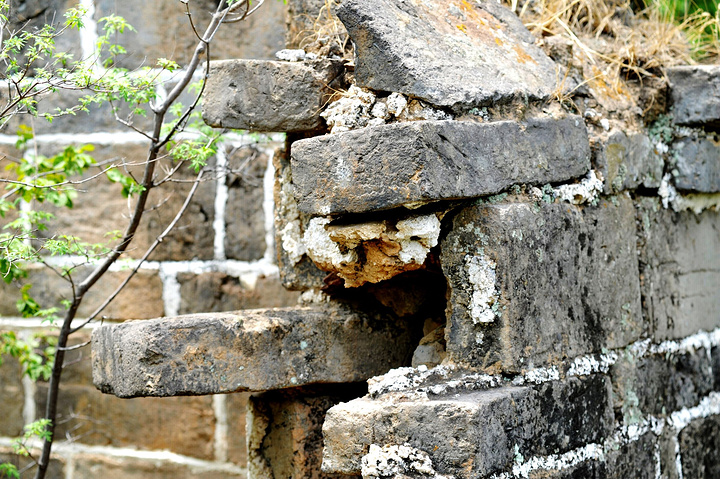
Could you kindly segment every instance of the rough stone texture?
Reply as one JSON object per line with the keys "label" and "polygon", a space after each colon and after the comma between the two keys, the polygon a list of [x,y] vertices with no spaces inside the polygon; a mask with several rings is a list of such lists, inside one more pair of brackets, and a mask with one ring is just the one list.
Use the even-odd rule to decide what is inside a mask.
{"label": "rough stone texture", "polygon": [[337,15],[345,25],[354,43],[356,55],[355,80],[358,85],[376,90],[396,92],[426,100],[435,105],[453,107],[469,107],[507,101],[512,98],[546,98],[556,87],[555,65],[534,43],[535,39],[512,12],[491,1],[472,3],[460,0],[432,0],[423,2],[416,0],[345,0],[337,10]]}
{"label": "rough stone texture", "polygon": [[22,369],[18,361],[8,355],[3,355],[1,359],[0,370],[0,401],[2,412],[0,415],[0,436],[13,437],[19,436],[22,432],[24,423],[23,420],[24,396],[22,381]]}
{"label": "rough stone texture", "polygon": [[[125,47],[129,54],[120,59],[118,66],[131,69],[143,66],[154,66],[158,58],[166,58],[173,59],[181,65],[186,65],[198,41],[185,12],[185,5],[171,0],[161,0],[149,2],[138,0],[102,0],[97,2],[95,9],[95,19],[112,14],[120,15],[136,28],[137,32],[119,36],[112,41]],[[285,33],[284,14],[285,7],[282,1],[273,0],[265,2],[257,12],[242,22],[223,26],[215,37],[210,52],[211,60],[230,58],[272,58],[276,51],[284,48],[284,37]],[[213,0],[202,0],[189,5],[193,21],[200,32],[204,30],[217,5]]]}
{"label": "rough stone texture", "polygon": [[711,349],[711,353],[713,376],[713,390],[720,391],[720,347],[716,346]]}
{"label": "rough stone texture", "polygon": [[343,70],[343,62],[324,59],[304,62],[292,62],[249,60],[230,60],[214,62],[211,67],[206,94],[203,101],[203,118],[207,124],[216,127],[268,131],[298,132],[321,128],[324,123],[319,114],[335,89],[339,88]]}
{"label": "rough stone texture", "polygon": [[585,174],[589,168],[589,146],[584,123],[576,115],[562,119],[532,119],[522,124],[510,121],[487,123],[452,121],[425,121],[389,124],[293,142],[291,154],[292,178],[300,211],[316,215],[365,212],[430,201],[469,198],[496,193],[516,183],[542,184],[567,180]]}
{"label": "rough stone texture", "polygon": [[323,445],[322,427],[327,409],[341,402],[353,399],[367,392],[366,384],[344,384],[310,388],[295,389],[284,391],[275,391],[251,396],[249,403],[249,459],[248,463],[249,477],[262,478],[296,478],[321,479],[332,477],[322,473],[320,469]]}
{"label": "rough stone texture", "polygon": [[720,213],[708,209],[699,215],[690,212],[675,213],[662,208],[659,200],[652,198],[643,198],[637,204],[640,271],[644,312],[656,341],[685,337],[700,330],[711,331],[720,325],[720,297],[717,293],[717,285],[720,280],[720,257],[717,253],[717,246],[720,242]]}
{"label": "rough stone texture", "polygon": [[[595,207],[582,208],[566,204],[541,204],[518,203],[474,205],[464,209],[454,219],[451,231],[441,245],[441,262],[450,287],[450,294],[446,334],[448,355],[454,360],[482,367],[496,366],[505,371],[520,371],[535,366],[555,364],[560,360],[609,348],[622,347],[639,338],[646,328],[642,320],[636,251],[634,209],[631,200],[623,195],[609,201],[603,200]],[[484,275],[473,274],[473,267],[485,265]]]}
{"label": "rough stone texture", "polygon": [[265,216],[263,208],[264,195],[263,182],[269,159],[267,154],[253,147],[246,147],[231,152],[228,158],[228,165],[232,172],[226,179],[228,190],[225,219],[225,254],[227,258],[248,261],[258,260],[263,258],[266,249],[265,226]]}
{"label": "rough stone texture", "polygon": [[208,394],[249,390],[262,391],[310,384],[360,381],[407,363],[412,352],[411,336],[408,326],[382,314],[367,314],[338,305],[324,305],[324,307],[243,311],[232,313],[201,314],[105,326],[93,331],[93,379],[96,386],[104,392],[122,397]]}
{"label": "rough stone texture", "polygon": [[248,401],[250,393],[235,393],[226,395],[227,421],[228,461],[232,462],[242,467],[247,467],[247,448],[246,421]]}
{"label": "rough stone texture", "polygon": [[[143,319],[157,317],[165,314],[162,296],[162,282],[156,271],[140,271],[135,276],[109,306],[100,314],[108,319]],[[58,307],[62,309],[61,300],[72,298],[69,283],[48,269],[42,268],[35,268],[30,270],[28,278],[16,284],[9,285],[0,281],[0,315],[9,316],[19,316],[15,304],[20,295],[20,285],[28,283],[33,285],[31,293],[43,308]],[[115,289],[126,278],[127,272],[110,271],[103,276],[103,281],[100,282],[86,294],[78,313],[79,318],[91,314]],[[75,270],[75,279],[82,279],[90,272],[89,268],[83,267]]]}
{"label": "rough stone texture", "polygon": [[[214,458],[213,444],[215,421],[211,397],[147,398],[125,400],[96,391],[90,382],[79,384],[62,384],[58,406],[59,420],[56,434],[63,438],[70,436],[85,444],[140,448],[148,450],[168,450],[181,454],[209,460]],[[37,410],[43,411],[47,393],[47,383],[39,383],[35,399]]]}
{"label": "rough stone texture", "polygon": [[633,361],[623,356],[612,368],[612,378],[616,401],[613,406],[619,410],[626,411],[631,407],[637,407],[643,415],[661,416],[680,409],[697,405],[702,398],[713,390],[713,377],[708,374],[712,367],[708,351],[704,349],[700,349],[695,352],[669,355],[652,355]]}
{"label": "rough stone texture", "polygon": [[715,415],[692,421],[681,433],[679,437],[680,450],[683,477],[697,479],[707,479],[720,477],[720,416]]}
{"label": "rough stone texture", "polygon": [[608,380],[600,375],[581,380],[576,378],[564,382],[548,383],[535,387],[508,387],[440,396],[409,395],[405,396],[392,394],[374,400],[366,397],[338,405],[328,411],[323,429],[325,440],[323,471],[330,473],[351,474],[360,472],[360,460],[371,444],[407,444],[429,454],[435,470],[442,474],[452,474],[461,479],[481,477],[511,468],[514,458],[514,445],[523,457],[560,453],[593,442],[601,442],[612,429],[612,413]]}
{"label": "rough stone texture", "polygon": [[697,65],[667,68],[667,74],[670,85],[670,96],[673,109],[674,123],[682,125],[717,125],[720,121],[720,66],[716,65]]}
{"label": "rough stone texture", "polygon": [[538,470],[529,474],[529,479],[605,479],[608,477],[605,463],[593,460],[589,460],[568,468],[556,470]]}
{"label": "rough stone texture", "polygon": [[606,466],[608,479],[621,479],[630,477],[640,479],[655,479],[658,477],[656,453],[656,449],[658,441],[656,436],[652,433],[646,433],[637,440],[621,446],[619,449],[609,452],[606,457]]}
{"label": "rough stone texture", "polygon": [[190,314],[197,313],[292,306],[298,303],[299,293],[285,290],[277,277],[260,277],[252,288],[248,285],[243,284],[239,279],[219,272],[213,272],[196,275],[189,273],[180,273],[177,278],[180,285],[180,303],[179,314]]}
{"label": "rough stone texture", "polygon": [[[303,228],[307,225],[308,217],[299,211],[297,203],[293,194],[292,175],[288,151],[289,147],[275,151],[273,158],[273,164],[275,171],[275,179],[273,191],[274,201],[274,224],[276,257],[282,284],[285,288],[296,291],[322,288],[328,273],[319,269],[306,255],[306,249],[302,243]],[[292,145],[293,135],[288,135],[287,145]]]}
{"label": "rough stone texture", "polygon": [[594,156],[594,162],[604,178],[604,194],[611,194],[641,186],[648,188],[659,188],[663,173],[663,159],[656,151],[648,136],[641,133],[629,134],[616,130],[611,133],[607,139],[600,144]]}
{"label": "rough stone texture", "polygon": [[[244,479],[248,476],[246,470],[239,467],[208,462],[194,462],[186,463],[174,462],[168,459],[148,459],[119,455],[109,455],[101,452],[95,453],[77,453],[75,460],[74,478],[132,479],[195,479],[199,477],[210,477],[214,479]],[[65,476],[50,476],[59,478]]]}
{"label": "rough stone texture", "polygon": [[706,138],[685,138],[677,141],[672,145],[673,173],[674,185],[680,190],[686,190],[707,193],[714,193],[720,191],[720,143],[717,136],[709,134]]}

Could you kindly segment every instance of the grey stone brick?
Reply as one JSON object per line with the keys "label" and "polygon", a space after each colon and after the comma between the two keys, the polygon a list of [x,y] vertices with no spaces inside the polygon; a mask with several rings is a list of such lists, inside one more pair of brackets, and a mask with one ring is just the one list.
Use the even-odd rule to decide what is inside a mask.
{"label": "grey stone brick", "polygon": [[714,415],[692,421],[680,434],[679,439],[683,477],[698,479],[707,479],[720,477],[720,416]]}
{"label": "grey stone brick", "polygon": [[657,437],[652,433],[646,433],[635,441],[622,445],[619,449],[609,452],[606,457],[607,479],[624,479],[630,477],[640,479],[653,479],[657,478],[657,470],[658,466],[656,456],[656,449],[658,442]]}
{"label": "grey stone brick", "polygon": [[642,319],[636,248],[634,210],[630,198],[619,196],[587,208],[564,204],[507,203],[474,205],[461,210],[453,220],[451,231],[441,245],[441,263],[449,284],[450,294],[446,334],[448,355],[454,360],[482,367],[494,365],[504,371],[519,371],[536,366],[552,364],[561,359],[626,345],[639,338],[646,328]]}
{"label": "grey stone brick", "polygon": [[711,331],[720,325],[720,297],[717,293],[717,285],[720,281],[720,212],[707,210],[698,215],[688,211],[677,213],[662,208],[659,200],[654,198],[642,198],[637,203],[639,249],[643,310],[651,327],[655,340],[682,338],[700,330]]}
{"label": "grey stone brick", "polygon": [[507,387],[439,396],[410,395],[397,397],[393,394],[373,400],[366,397],[338,405],[328,411],[323,429],[325,440],[323,471],[344,474],[359,473],[361,457],[366,454],[370,445],[408,444],[429,454],[435,469],[442,474],[452,474],[461,479],[482,477],[509,469],[517,452],[525,457],[559,453],[593,442],[601,442],[612,429],[612,413],[608,380],[601,375],[583,379],[573,378],[564,382],[548,383],[535,387]]}
{"label": "grey stone brick", "polygon": [[337,10],[337,15],[345,25],[354,43],[356,55],[355,80],[358,85],[381,91],[398,92],[427,101],[437,106],[469,107],[507,101],[513,98],[541,99],[550,95],[556,88],[555,65],[534,42],[534,38],[513,12],[494,2],[471,3],[456,1],[434,0],[423,2],[391,0],[345,0]]}
{"label": "grey stone brick", "polygon": [[674,185],[680,190],[695,191],[705,193],[714,193],[720,191],[720,145],[714,136],[706,137],[693,137],[681,139],[672,144],[673,174]]}
{"label": "grey stone brick", "polygon": [[696,65],[667,68],[667,74],[670,85],[670,96],[675,124],[686,125],[717,125],[720,120],[720,65]]}
{"label": "grey stone brick", "polygon": [[300,211],[316,215],[365,212],[422,202],[468,198],[497,193],[515,183],[543,184],[562,181],[581,176],[588,171],[590,154],[585,125],[579,117],[570,116],[563,119],[532,119],[524,123],[509,121],[486,123],[454,121],[421,121],[383,125],[296,141],[291,150],[292,178]]}
{"label": "grey stone brick", "polygon": [[337,304],[327,304],[322,307],[240,311],[232,313],[201,314],[126,323],[102,327],[93,331],[93,381],[100,390],[121,397],[195,395],[242,391],[263,391],[317,383],[357,382],[405,364],[412,353],[411,335],[407,325],[382,314],[362,313]]}
{"label": "grey stone brick", "polygon": [[594,156],[594,160],[604,179],[604,193],[611,194],[641,186],[648,188],[658,188],[663,175],[663,159],[655,150],[648,136],[641,133],[637,133],[629,135],[622,131],[613,131],[606,140],[602,141]]}
{"label": "grey stone brick", "polygon": [[268,131],[292,132],[314,130],[323,127],[324,123],[319,114],[335,89],[339,88],[344,69],[341,61],[323,59],[304,62],[267,61],[255,60],[230,60],[213,62],[208,80],[207,92],[203,101],[203,117],[206,123],[215,127]]}

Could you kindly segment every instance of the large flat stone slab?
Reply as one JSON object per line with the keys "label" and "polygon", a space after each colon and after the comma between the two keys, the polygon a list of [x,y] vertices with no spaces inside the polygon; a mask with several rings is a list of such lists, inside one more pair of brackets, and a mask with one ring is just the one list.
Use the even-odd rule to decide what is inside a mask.
{"label": "large flat stone slab", "polygon": [[668,68],[667,73],[670,85],[670,97],[673,110],[674,123],[682,125],[707,125],[716,126],[720,124],[720,65],[697,65],[695,66],[684,66]]}
{"label": "large flat stone slab", "polygon": [[552,382],[532,387],[505,387],[476,391],[464,391],[447,395],[417,394],[380,396],[377,400],[366,397],[339,404],[328,410],[323,428],[324,440],[323,471],[329,473],[360,474],[362,457],[367,455],[371,446],[405,445],[429,456],[436,472],[460,479],[482,478],[510,469],[516,456],[521,453],[524,457],[562,452],[591,443],[601,443],[612,429],[613,421],[609,382],[604,376],[591,376],[583,379],[574,378],[561,382]]}
{"label": "large flat stone slab", "polygon": [[341,79],[344,68],[341,61],[323,60],[296,62],[239,59],[212,61],[205,95],[203,99],[203,119],[210,126],[223,128],[244,129],[255,131],[291,132],[314,130],[325,124],[319,114],[333,92],[333,86],[338,87],[337,82]]}
{"label": "large flat stone slab", "polygon": [[101,391],[121,397],[197,395],[245,391],[264,391],[317,383],[343,383],[360,381],[405,364],[412,353],[411,336],[407,326],[386,316],[358,312],[345,307],[327,304],[323,307],[312,308],[304,307],[190,315],[180,317],[128,322],[95,329],[92,339],[93,363],[93,382]]}
{"label": "large flat stone slab", "polygon": [[658,341],[681,338],[701,330],[710,331],[720,326],[720,295],[717,290],[720,283],[720,212],[707,210],[698,215],[689,211],[677,213],[663,208],[658,198],[643,198],[637,204],[638,224],[641,228],[639,234],[639,255],[644,309],[654,337]]}
{"label": "large flat stone slab", "polygon": [[358,85],[376,90],[398,92],[427,101],[435,105],[459,108],[486,105],[516,98],[546,99],[556,88],[556,66],[540,48],[534,45],[535,39],[514,13],[494,1],[434,0],[345,0],[337,10],[337,15],[345,25],[355,45],[355,80]]}
{"label": "large flat stone slab", "polygon": [[518,372],[535,367],[555,364],[562,359],[624,346],[640,338],[646,328],[642,315],[635,231],[635,212],[630,197],[619,196],[600,202],[597,206],[584,208],[563,203],[548,204],[518,203],[472,205],[460,211],[453,221],[451,230],[441,245],[441,263],[450,288],[450,294],[446,335],[448,356],[457,362],[509,372]]}
{"label": "large flat stone slab", "polygon": [[664,163],[662,157],[656,150],[649,137],[642,133],[628,133],[618,130],[613,130],[606,139],[600,141],[595,155],[594,160],[604,179],[604,194],[613,194],[625,190],[632,190],[642,186],[646,188],[659,188],[662,179]]}
{"label": "large flat stone slab", "polygon": [[316,215],[364,212],[433,201],[470,198],[497,193],[516,183],[542,184],[563,181],[584,175],[590,167],[590,151],[585,125],[578,116],[570,116],[563,119],[531,119],[524,123],[509,121],[486,123],[455,121],[421,121],[383,125],[296,141],[291,148],[292,180],[300,211]]}

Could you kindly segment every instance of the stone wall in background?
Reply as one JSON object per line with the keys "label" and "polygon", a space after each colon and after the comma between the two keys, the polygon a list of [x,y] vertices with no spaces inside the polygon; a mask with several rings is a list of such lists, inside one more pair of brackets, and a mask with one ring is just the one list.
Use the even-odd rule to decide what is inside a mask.
{"label": "stone wall in background", "polygon": [[[296,305],[299,294],[282,288],[274,258],[272,195],[273,151],[284,143],[283,135],[253,137],[234,134],[211,164],[232,173],[202,184],[175,232],[161,245],[117,299],[104,311],[105,321],[153,318],[176,314]],[[90,346],[74,351],[63,376],[59,405],[60,421],[51,478],[135,478],[246,477],[245,415],[248,393],[197,397],[120,399],[100,393],[92,383]],[[109,1],[94,1],[93,20],[112,13],[123,16],[138,30],[121,38],[129,53],[120,66],[134,68],[153,64],[158,57],[172,58],[182,65],[197,40],[188,25],[183,3],[174,0],[152,1]],[[62,117],[51,124],[35,119],[39,154],[51,154],[70,144],[92,144],[96,160],[144,158],[146,145],[143,139],[115,121],[108,106],[71,117]],[[129,207],[118,186],[103,182],[91,183],[78,197],[74,209],[60,212],[45,234],[71,234],[90,242],[102,242],[104,233],[121,228]],[[225,27],[213,45],[211,58],[270,58],[285,45],[287,7],[282,1],[270,0],[248,21]],[[0,368],[0,461],[18,459],[10,455],[10,440],[20,434],[24,423],[34,420],[43,409],[46,385],[22,380],[18,364],[7,360]],[[190,185],[171,183],[159,188],[151,202],[161,206],[147,215],[129,256],[137,259],[170,221],[181,204]],[[26,336],[45,329],[36,321],[16,318],[19,287],[0,284],[0,329],[16,329]],[[44,305],[60,304],[68,284],[48,270],[33,270],[26,281],[33,284],[33,295]],[[35,22],[46,22],[76,2],[45,1],[13,3],[19,20],[42,12]],[[120,268],[111,271],[86,299],[79,317],[92,312],[127,274]],[[24,154],[14,148],[16,126],[30,119],[16,117],[0,135],[0,170],[4,171],[6,161]],[[80,35],[63,35],[57,48],[81,54],[97,35],[90,22]],[[204,27],[216,2],[189,2],[198,28]],[[73,93],[63,93],[43,101],[40,108],[50,110],[73,101]],[[75,343],[88,341],[91,329],[75,337]],[[189,178],[195,174],[188,170],[179,176]]]}

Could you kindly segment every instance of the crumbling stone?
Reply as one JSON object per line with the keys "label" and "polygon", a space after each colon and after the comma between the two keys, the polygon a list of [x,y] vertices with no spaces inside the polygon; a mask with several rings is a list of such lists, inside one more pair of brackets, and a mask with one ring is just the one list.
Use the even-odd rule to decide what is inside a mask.
{"label": "crumbling stone", "polygon": [[631,190],[641,186],[648,188],[658,188],[663,175],[663,158],[658,153],[647,135],[640,133],[632,133],[628,134],[622,131],[613,130],[606,141],[602,141],[595,155],[594,160],[604,179],[604,194],[611,194],[626,190]]}
{"label": "crumbling stone", "polygon": [[455,121],[424,121],[390,124],[296,141],[291,150],[292,179],[300,212],[316,215],[365,212],[404,206],[414,206],[422,202],[474,197],[497,193],[515,183],[541,184],[564,181],[583,175],[588,171],[590,154],[585,125],[579,117],[570,116],[563,119],[531,119],[524,123],[509,121],[486,123]]}
{"label": "crumbling stone", "polygon": [[670,85],[670,96],[674,122],[680,125],[704,125],[713,126],[720,123],[720,65],[695,65],[693,66],[683,66],[668,68],[667,73]]}
{"label": "crumbling stone", "polygon": [[93,333],[93,381],[101,391],[121,397],[195,395],[242,391],[262,391],[318,383],[356,382],[405,364],[412,353],[413,348],[409,326],[381,313],[365,313],[336,304],[325,304],[321,306],[192,315],[126,323],[98,328]]}
{"label": "crumbling stone", "polygon": [[715,415],[704,418],[700,418],[693,421],[679,435],[680,453],[682,460],[682,476],[689,478],[706,479],[720,477],[720,416]]}
{"label": "crumbling stone", "polygon": [[505,102],[513,98],[545,99],[555,90],[556,80],[555,65],[540,48],[534,45],[535,39],[512,12],[494,2],[467,2],[460,0],[401,1],[395,0],[346,0],[337,9],[337,15],[345,25],[355,45],[355,80],[358,85],[380,91],[398,92],[427,101],[434,105],[458,108],[487,105],[493,102]]}
{"label": "crumbling stone", "polygon": [[324,126],[319,114],[342,78],[343,66],[341,61],[323,59],[306,62],[291,62],[248,60],[232,60],[212,62],[206,95],[203,102],[203,118],[207,124],[216,127],[268,131],[294,132],[298,131],[315,130]]}
{"label": "crumbling stone", "polygon": [[495,366],[504,371],[518,372],[532,367],[557,363],[561,359],[623,346],[639,338],[646,328],[642,319],[636,247],[634,209],[629,197],[619,196],[609,201],[603,200],[595,207],[579,207],[566,204],[525,203],[481,204],[464,208],[454,219],[451,231],[441,245],[441,261],[450,289],[447,333],[447,352],[452,360],[481,367]]}
{"label": "crumbling stone", "polygon": [[[391,394],[374,399],[366,397],[337,405],[328,411],[323,429],[325,444],[323,456],[323,471],[331,473],[356,474],[361,470],[363,457],[370,452],[371,445],[406,445],[427,454],[434,469],[440,474],[452,474],[459,479],[482,477],[509,469],[516,453],[526,456],[563,452],[591,442],[601,442],[613,427],[608,379],[598,376],[582,379],[577,378],[530,387],[505,387],[437,396]],[[569,397],[574,398],[571,405],[566,401]]]}
{"label": "crumbling stone", "polygon": [[658,198],[642,198],[636,204],[639,229],[639,253],[643,308],[655,340],[660,340],[685,337],[700,330],[711,331],[720,325],[720,297],[717,293],[717,286],[720,281],[720,257],[717,253],[717,246],[720,242],[720,212],[707,210],[698,215],[688,211],[677,213],[663,208]]}

